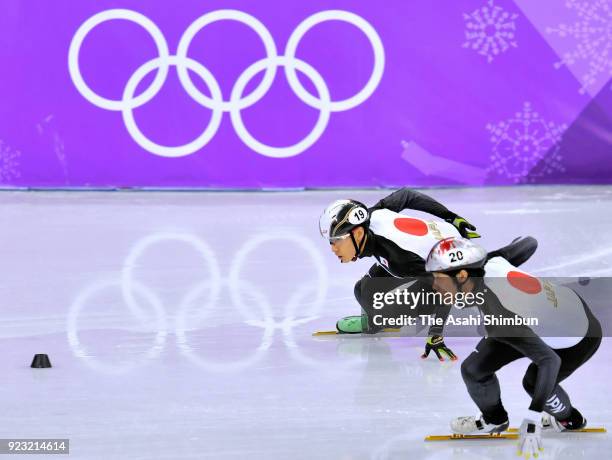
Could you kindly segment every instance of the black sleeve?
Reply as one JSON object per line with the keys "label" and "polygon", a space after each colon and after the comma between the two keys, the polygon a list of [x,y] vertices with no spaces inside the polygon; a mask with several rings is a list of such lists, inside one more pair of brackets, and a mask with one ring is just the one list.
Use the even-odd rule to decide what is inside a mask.
{"label": "black sleeve", "polygon": [[436,323],[441,319],[442,325],[435,324],[429,327],[428,336],[432,336],[436,335],[443,336],[444,334],[444,326],[450,313],[451,305],[438,305],[435,310],[435,314],[434,315],[436,319]]}
{"label": "black sleeve", "polygon": [[[420,304],[416,309],[416,315],[430,315],[436,319],[436,323],[441,320],[442,325],[433,324],[433,325],[429,327],[428,334],[429,337],[436,335],[443,336],[444,328],[452,306],[441,303],[432,303],[430,304]],[[412,291],[417,292],[429,293],[434,292],[432,288],[432,278],[421,276],[418,281],[411,288]],[[419,332],[425,327],[417,327],[417,332]]]}
{"label": "black sleeve", "polygon": [[407,188],[403,188],[396,191],[379,201],[371,210],[380,209],[388,209],[395,212],[399,212],[405,209],[411,209],[426,212],[442,219],[453,219],[457,216],[434,199],[422,193]]}
{"label": "black sleeve", "polygon": [[539,337],[528,328],[526,328],[522,331],[529,330],[520,337],[495,337],[495,339],[512,347],[518,351],[533,362],[538,368],[533,397],[529,409],[533,411],[539,412],[543,411],[545,403],[555,387],[557,383],[558,374],[561,363],[560,357]]}

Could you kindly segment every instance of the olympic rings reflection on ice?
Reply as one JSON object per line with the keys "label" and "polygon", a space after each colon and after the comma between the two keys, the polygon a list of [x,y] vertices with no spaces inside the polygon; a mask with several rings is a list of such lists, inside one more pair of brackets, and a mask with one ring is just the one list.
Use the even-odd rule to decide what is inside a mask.
{"label": "olympic rings reflection on ice", "polygon": [[[247,368],[260,360],[273,344],[276,331],[280,330],[285,345],[291,357],[303,364],[310,366],[322,366],[321,362],[305,355],[294,336],[294,329],[315,320],[327,298],[329,279],[324,260],[312,241],[300,235],[288,231],[271,234],[256,234],[246,241],[231,260],[228,278],[223,278],[215,252],[200,238],[187,232],[166,232],[150,234],[137,241],[130,250],[123,264],[119,280],[113,281],[97,282],[81,291],[71,306],[68,318],[68,341],[76,356],[86,358],[86,364],[100,372],[126,372],[131,366],[97,362],[87,354],[79,336],[77,320],[87,301],[99,290],[117,286],[131,315],[143,324],[148,322],[155,325],[156,333],[153,346],[144,356],[148,360],[157,357],[165,346],[168,329],[167,313],[162,302],[153,289],[136,281],[134,272],[141,257],[153,246],[168,242],[184,243],[193,248],[204,261],[207,272],[207,279],[190,289],[183,297],[174,318],[174,327],[170,332],[174,332],[179,350],[189,361],[206,370],[213,373],[238,371]],[[283,319],[275,318],[268,298],[260,286],[241,277],[244,266],[251,254],[265,244],[279,242],[295,245],[304,251],[314,266],[315,277],[311,280],[299,280],[290,286],[292,293],[284,307]],[[260,344],[238,360],[213,360],[206,357],[190,343],[190,336],[200,335],[208,329],[194,327],[214,312],[215,303],[219,301],[225,286],[232,304],[242,320],[241,324],[262,329]],[[355,361],[342,362],[341,368],[354,365]],[[227,326],[212,326],[216,328],[235,327],[231,324]],[[154,320],[150,319],[148,312],[154,313]],[[255,305],[260,314],[253,314]],[[309,305],[308,311],[303,311],[304,305]],[[304,303],[303,298],[308,298],[309,302]],[[244,299],[247,292],[250,299]]]}
{"label": "olympic rings reflection on ice", "polygon": [[191,246],[201,255],[207,266],[210,278],[211,291],[206,308],[209,308],[217,300],[221,287],[221,276],[218,263],[214,253],[207,244],[197,237],[191,234],[185,233],[168,232],[153,234],[140,239],[131,249],[123,265],[122,272],[122,282],[121,286],[124,299],[133,314],[142,319],[144,317],[142,310],[134,298],[133,279],[133,272],[137,260],[152,246],[164,242],[180,242],[185,243]]}
{"label": "olympic rings reflection on ice", "polygon": [[317,274],[316,279],[317,293],[314,303],[318,308],[323,304],[328,290],[328,278],[323,258],[320,253],[314,246],[311,240],[297,234],[288,232],[278,232],[273,234],[260,234],[256,235],[247,241],[239,250],[233,260],[230,268],[229,281],[232,288],[230,294],[234,303],[240,308],[248,311],[243,302],[239,289],[236,289],[242,281],[240,277],[240,271],[249,255],[256,249],[265,243],[276,242],[287,242],[294,243],[307,253],[314,265]]}
{"label": "olympic rings reflection on ice", "polygon": [[[254,364],[260,360],[272,344],[274,333],[274,325],[266,320],[263,321],[263,331],[261,342],[252,355],[249,355],[237,361],[225,362],[217,362],[207,359],[200,353],[198,354],[189,343],[186,332],[195,328],[188,328],[187,314],[197,298],[201,296],[209,289],[210,282],[204,282],[197,286],[185,296],[180,306],[175,328],[177,343],[184,355],[192,362],[208,371],[216,373],[241,370]],[[249,291],[253,296],[255,302],[264,313],[266,319],[271,318],[271,313],[268,304],[263,295],[257,291],[253,285],[248,285]],[[257,321],[248,320],[244,322],[251,326],[259,327],[262,323]],[[211,309],[207,309],[202,312],[211,312]],[[206,318],[200,315],[199,320]]]}
{"label": "olympic rings reflection on ice", "polygon": [[[79,337],[78,318],[80,314],[85,307],[89,299],[99,292],[115,287],[120,287],[121,282],[117,281],[103,280],[90,285],[79,293],[70,308],[67,319],[67,329],[68,341],[75,355],[80,358],[85,358],[84,363],[95,370],[105,373],[122,373],[132,368],[134,363],[121,365],[104,363],[88,354]],[[152,345],[145,355],[148,360],[157,357],[165,346],[167,334],[167,325],[164,308],[159,298],[150,290],[139,283],[134,283],[133,287],[137,295],[143,297],[156,313],[155,328],[155,337]]]}

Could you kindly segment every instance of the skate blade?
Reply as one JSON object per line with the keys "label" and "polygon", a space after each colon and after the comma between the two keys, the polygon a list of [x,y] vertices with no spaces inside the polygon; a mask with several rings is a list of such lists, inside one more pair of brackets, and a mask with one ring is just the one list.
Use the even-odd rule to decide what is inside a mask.
{"label": "skate blade", "polygon": [[[519,428],[509,428],[508,430],[502,433],[481,434],[469,435],[456,434],[444,435],[430,435],[425,437],[425,441],[443,441],[466,440],[479,440],[502,439],[519,439]],[[607,429],[604,427],[589,427],[584,429],[562,432],[559,433],[606,433]]]}
{"label": "skate blade", "polygon": [[397,328],[386,328],[378,333],[373,334],[355,333],[340,333],[336,330],[328,331],[316,331],[312,333],[312,336],[324,336],[331,335],[354,336],[376,336],[382,333],[399,333],[401,329]]}
{"label": "skate blade", "polygon": [[460,434],[440,435],[430,435],[425,437],[425,441],[444,441],[467,440],[480,440],[503,439],[518,439],[519,435],[516,433],[509,433],[506,432],[502,433],[481,434],[467,435]]}
{"label": "skate blade", "polygon": [[[570,430],[557,433],[606,433],[607,431],[605,427],[588,427],[576,430]],[[506,431],[509,433],[518,433],[520,429],[516,428],[510,428]],[[553,429],[547,429],[546,432],[557,432]]]}

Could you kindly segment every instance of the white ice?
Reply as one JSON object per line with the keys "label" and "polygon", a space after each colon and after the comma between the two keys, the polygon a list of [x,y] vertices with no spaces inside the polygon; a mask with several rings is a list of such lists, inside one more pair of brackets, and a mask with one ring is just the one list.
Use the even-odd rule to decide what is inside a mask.
{"label": "white ice", "polygon": [[[98,459],[447,459],[516,458],[514,441],[472,441],[424,443],[426,434],[447,433],[449,418],[477,413],[463,385],[458,364],[419,359],[424,338],[339,337],[317,340],[310,335],[314,330],[331,329],[339,317],[360,312],[352,295],[354,285],[373,261],[340,265],[318,233],[317,222],[323,207],[332,200],[349,196],[373,204],[389,190],[274,193],[130,192],[0,192],[0,265],[1,281],[0,362],[3,368],[1,394],[2,438],[71,438],[71,458]],[[538,275],[605,276],[612,274],[612,187],[523,187],[427,191],[478,226],[487,249],[493,249],[520,235],[533,235],[541,242],[537,252],[524,268]],[[592,425],[612,427],[612,398],[610,390],[612,347],[606,338],[597,354],[563,385]],[[612,449],[612,442],[607,434],[545,435],[546,458],[608,458]],[[515,427],[526,414],[529,401],[520,384],[527,362],[522,359],[499,372],[503,400]],[[468,355],[478,338],[448,338],[447,343],[462,357]],[[53,369],[29,369],[34,353],[49,353]]]}

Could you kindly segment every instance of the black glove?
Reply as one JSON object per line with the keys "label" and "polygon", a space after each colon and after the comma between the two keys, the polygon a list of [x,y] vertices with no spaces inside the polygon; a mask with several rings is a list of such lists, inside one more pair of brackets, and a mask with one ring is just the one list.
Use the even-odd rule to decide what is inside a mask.
{"label": "black glove", "polygon": [[460,216],[456,216],[453,218],[449,218],[445,220],[450,223],[457,228],[462,237],[470,239],[475,238],[480,238],[480,235],[474,231],[476,227],[468,222],[467,220]]}
{"label": "black glove", "polygon": [[449,360],[455,361],[459,358],[445,345],[444,340],[442,336],[435,335],[428,338],[426,344],[424,353],[421,357],[422,359],[426,359],[431,351],[433,350],[437,357],[440,361],[444,361],[444,358],[441,353],[444,353]]}

